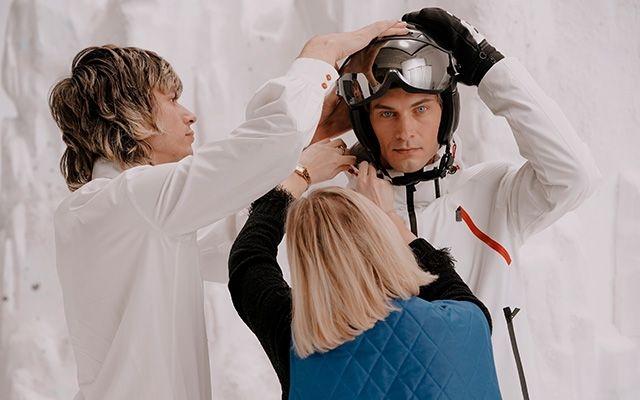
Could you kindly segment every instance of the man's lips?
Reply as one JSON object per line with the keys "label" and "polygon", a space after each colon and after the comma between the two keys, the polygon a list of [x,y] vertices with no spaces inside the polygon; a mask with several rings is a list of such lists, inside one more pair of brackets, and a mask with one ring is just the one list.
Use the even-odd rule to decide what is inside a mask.
{"label": "man's lips", "polygon": [[398,149],[393,149],[393,151],[399,154],[404,155],[409,155],[419,151],[422,148],[396,148]]}

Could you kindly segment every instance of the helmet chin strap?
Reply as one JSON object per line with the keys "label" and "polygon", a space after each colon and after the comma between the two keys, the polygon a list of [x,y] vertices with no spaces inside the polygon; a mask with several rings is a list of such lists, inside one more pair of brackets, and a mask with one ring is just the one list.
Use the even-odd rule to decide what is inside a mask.
{"label": "helmet chin strap", "polygon": [[[420,182],[440,179],[445,177],[449,173],[453,173],[453,167],[454,157],[450,150],[451,145],[447,143],[445,152],[442,157],[438,166],[430,170],[425,171],[421,170],[410,173],[405,173],[404,175],[391,178],[391,184],[395,186],[405,186],[414,185]],[[388,176],[389,176],[388,172],[383,168],[383,173]]]}

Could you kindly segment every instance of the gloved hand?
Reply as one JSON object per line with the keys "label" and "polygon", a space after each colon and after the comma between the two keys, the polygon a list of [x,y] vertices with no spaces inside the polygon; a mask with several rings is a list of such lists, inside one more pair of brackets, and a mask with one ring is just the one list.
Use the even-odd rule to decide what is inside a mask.
{"label": "gloved hand", "polygon": [[477,86],[487,72],[493,65],[504,57],[501,53],[488,43],[475,27],[440,8],[424,8],[424,9],[406,14],[402,17],[403,21],[417,24],[441,46],[446,50],[451,51],[458,65],[456,67],[459,73],[458,81],[468,85]]}

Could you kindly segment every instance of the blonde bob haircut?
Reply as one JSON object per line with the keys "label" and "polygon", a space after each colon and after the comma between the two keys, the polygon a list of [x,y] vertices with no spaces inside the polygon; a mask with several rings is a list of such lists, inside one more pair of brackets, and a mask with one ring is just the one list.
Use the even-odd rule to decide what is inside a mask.
{"label": "blonde bob haircut", "polygon": [[397,309],[393,304],[393,299],[407,299],[418,294],[420,286],[430,284],[436,277],[422,270],[418,265],[411,250],[405,243],[389,217],[371,201],[354,191],[337,187],[329,187],[313,191],[308,197],[297,200],[290,207],[286,223],[288,255],[291,267],[293,315],[292,324],[293,343],[297,354],[303,358],[315,352],[326,352],[358,336]]}

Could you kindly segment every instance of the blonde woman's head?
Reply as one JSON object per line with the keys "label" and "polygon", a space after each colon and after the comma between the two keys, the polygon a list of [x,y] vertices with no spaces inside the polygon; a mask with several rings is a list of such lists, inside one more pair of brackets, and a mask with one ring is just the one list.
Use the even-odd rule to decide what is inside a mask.
{"label": "blonde woman's head", "polygon": [[386,317],[394,308],[393,299],[406,299],[419,293],[419,287],[435,280],[434,276],[423,271],[418,265],[412,253],[387,215],[368,199],[352,190],[335,187],[330,187],[314,191],[306,198],[301,198],[291,205],[287,219],[287,247],[291,269],[293,306],[292,330],[295,349],[302,358],[312,353],[328,351],[355,337]]}

